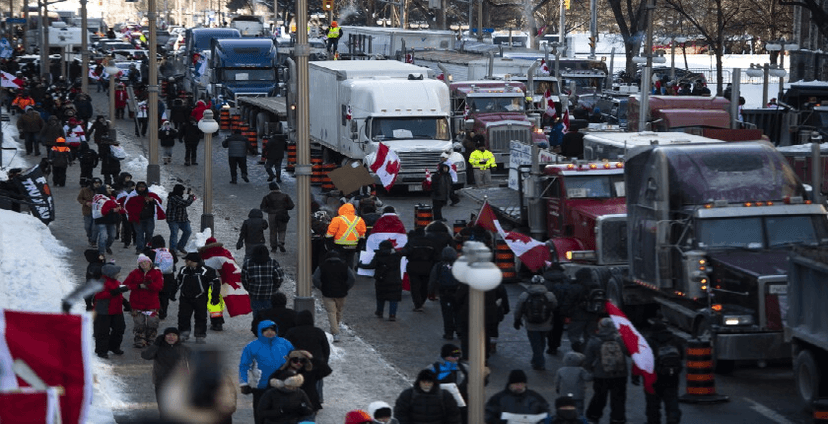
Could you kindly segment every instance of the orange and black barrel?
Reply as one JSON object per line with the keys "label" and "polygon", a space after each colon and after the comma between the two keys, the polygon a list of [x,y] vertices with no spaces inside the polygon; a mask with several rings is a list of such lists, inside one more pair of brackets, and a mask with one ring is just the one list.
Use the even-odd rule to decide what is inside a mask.
{"label": "orange and black barrel", "polygon": [[506,242],[499,238],[496,243],[495,258],[495,265],[501,270],[504,282],[511,282],[515,281],[517,277],[514,254]]}
{"label": "orange and black barrel", "polygon": [[230,119],[230,114],[229,109],[225,108],[222,108],[220,112],[220,129],[223,130],[229,130],[231,129],[230,124],[231,120]]}
{"label": "orange and black barrel", "polygon": [[415,228],[424,228],[433,221],[433,214],[432,205],[418,204],[415,207]]}
{"label": "orange and black barrel", "polygon": [[813,424],[828,424],[828,399],[819,399],[812,402],[813,412]]}
{"label": "orange and black barrel", "polygon": [[287,161],[286,170],[289,172],[293,172],[295,168],[295,165],[297,161],[297,149],[296,144],[289,144],[287,147]]}
{"label": "orange and black barrel", "polygon": [[686,361],[685,365],[686,371],[686,392],[680,397],[680,401],[690,403],[706,403],[725,402],[729,400],[729,396],[721,395],[716,392],[714,372],[714,360],[713,351],[709,340],[692,339],[687,342],[686,353]]}

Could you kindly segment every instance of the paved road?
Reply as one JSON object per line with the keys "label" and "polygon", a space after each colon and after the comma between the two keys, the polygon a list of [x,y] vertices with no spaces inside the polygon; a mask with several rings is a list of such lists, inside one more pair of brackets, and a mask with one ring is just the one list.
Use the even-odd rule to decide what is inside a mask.
{"label": "paved road", "polygon": [[[319,423],[340,423],[343,411],[360,406],[364,407],[370,400],[383,399],[392,404],[399,388],[398,372],[412,379],[419,370],[435,361],[443,343],[438,303],[428,303],[424,314],[411,312],[411,299],[406,294],[398,312],[398,322],[380,320],[374,316],[373,281],[361,276],[349,297],[344,319],[350,330],[337,351],[346,361],[366,341],[382,359],[391,365],[392,373],[380,364],[362,364],[370,373],[387,373],[390,388],[386,392],[382,385],[366,388],[353,381],[353,390],[365,397],[365,405],[338,404],[337,400],[329,398]],[[731,396],[731,403],[710,406],[682,405],[686,423],[801,423],[809,420],[796,398],[789,364],[776,365],[762,369],[751,366],[737,369],[731,376],[718,376],[718,391]],[[237,232],[249,209],[257,207],[261,198],[267,192],[266,174],[259,165],[250,164],[250,184],[229,185],[229,172],[226,165],[226,150],[214,143],[214,212],[219,240],[229,245],[234,244]],[[517,332],[511,326],[511,316],[508,315],[501,326],[497,353],[489,361],[493,372],[487,396],[503,388],[509,369],[521,368],[529,371],[529,387],[539,391],[551,401],[555,398],[551,382],[562,356],[548,357],[547,371],[531,371],[529,366],[529,345],[524,332]],[[140,359],[139,351],[131,347],[129,324],[123,348],[128,352],[122,357],[110,360],[116,372],[125,380],[123,408],[115,412],[119,423],[135,422],[156,416],[155,399],[149,382],[150,362]],[[54,188],[58,210],[57,221],[51,225],[54,234],[74,251],[71,261],[75,275],[82,276],[86,265],[81,253],[87,247],[82,232],[79,205],[75,202],[78,168],[70,168],[67,188]],[[227,368],[234,369],[241,347],[250,340],[248,317],[230,319],[223,334],[209,333],[208,344],[227,348]],[[162,166],[162,185],[170,190],[177,181],[194,188],[194,192],[202,193],[203,168],[183,166],[183,146],[177,144],[172,165]],[[429,203],[427,197],[411,195],[382,196],[386,203],[396,206],[407,228],[413,228],[414,204]],[[127,121],[118,121],[119,138],[133,155],[146,150],[146,139],[134,138],[132,124]],[[628,418],[630,422],[645,422],[643,396],[639,387],[629,387]],[[465,198],[459,207],[444,209],[449,222],[467,218],[480,207]],[[134,266],[133,248],[123,249],[121,244],[114,244],[114,257],[127,273]],[[288,252],[275,256],[285,267],[291,279],[295,276],[295,244],[288,243]],[[253,422],[249,398],[240,397],[236,422]],[[102,94],[92,94],[97,111],[106,111],[106,100]],[[296,191],[295,180],[285,175],[283,189],[294,196]],[[522,289],[519,284],[507,285],[512,305]],[[162,327],[176,324],[174,318],[178,307],[174,302],[168,319],[162,323]],[[198,227],[200,209],[190,207],[190,220]],[[317,308],[317,322],[321,328],[328,329],[323,314]],[[295,238],[295,220],[289,225],[288,239]],[[157,225],[157,232],[166,236],[169,234],[163,222]],[[136,174],[142,173],[145,163],[137,163]],[[203,164],[203,147],[199,149],[199,162]],[[292,292],[294,286],[286,283],[284,291]],[[123,162],[125,170],[135,162]],[[562,351],[569,349],[566,341]]]}

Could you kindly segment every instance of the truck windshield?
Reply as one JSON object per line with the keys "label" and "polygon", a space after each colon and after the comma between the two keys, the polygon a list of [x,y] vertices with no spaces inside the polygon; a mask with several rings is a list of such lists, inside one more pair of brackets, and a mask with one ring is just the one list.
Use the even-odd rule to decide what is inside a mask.
{"label": "truck windshield", "polygon": [[276,78],[276,70],[273,68],[263,68],[259,69],[255,68],[246,68],[244,69],[223,69],[221,76],[221,81],[274,81]]}
{"label": "truck windshield", "polygon": [[522,97],[474,97],[468,99],[470,111],[480,113],[503,112],[524,112],[524,103]]}
{"label": "truck windshield", "polygon": [[824,217],[818,216],[787,215],[781,216],[747,217],[707,219],[697,221],[697,235],[699,248],[743,248],[756,249],[782,247],[794,244],[814,244],[825,241],[828,236]]}
{"label": "truck windshield", "polygon": [[598,198],[625,197],[625,188],[623,175],[593,175],[589,176],[566,176],[565,183],[567,197],[571,199],[582,198]]}
{"label": "truck windshield", "polygon": [[449,140],[448,122],[447,119],[438,117],[419,117],[415,118],[403,117],[372,118],[371,131],[371,138],[378,141],[401,139],[428,139]]}

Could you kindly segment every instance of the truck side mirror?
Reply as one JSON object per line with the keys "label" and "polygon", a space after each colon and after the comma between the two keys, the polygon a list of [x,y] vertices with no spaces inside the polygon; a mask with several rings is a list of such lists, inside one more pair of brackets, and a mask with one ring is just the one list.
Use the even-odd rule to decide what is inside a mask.
{"label": "truck side mirror", "polygon": [[474,120],[472,119],[466,119],[464,122],[464,128],[466,131],[470,131],[474,129]]}

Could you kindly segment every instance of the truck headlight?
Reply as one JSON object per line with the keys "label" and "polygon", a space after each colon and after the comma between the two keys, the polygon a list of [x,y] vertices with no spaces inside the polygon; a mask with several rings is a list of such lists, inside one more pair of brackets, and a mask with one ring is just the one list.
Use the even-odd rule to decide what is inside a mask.
{"label": "truck headlight", "polygon": [[724,315],[722,318],[722,321],[725,326],[750,325],[754,323],[753,315]]}

